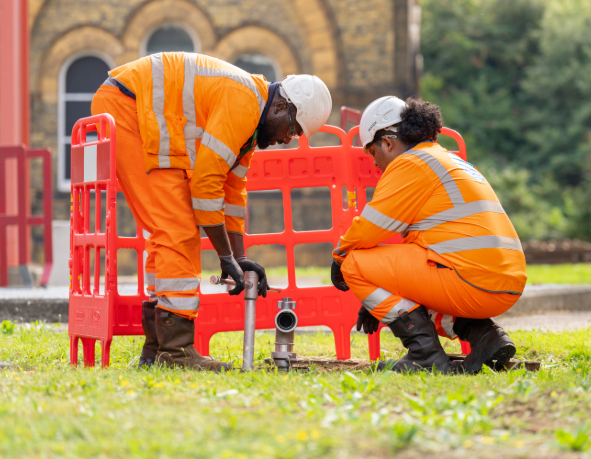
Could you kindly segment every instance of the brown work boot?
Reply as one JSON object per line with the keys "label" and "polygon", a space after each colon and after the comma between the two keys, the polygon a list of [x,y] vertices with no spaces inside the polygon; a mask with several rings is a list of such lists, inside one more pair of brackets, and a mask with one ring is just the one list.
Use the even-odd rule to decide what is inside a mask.
{"label": "brown work boot", "polygon": [[145,336],[145,343],[144,343],[138,366],[150,366],[154,364],[158,348],[158,341],[155,322],[155,308],[157,304],[157,301],[144,301],[142,304],[142,325]]}
{"label": "brown work boot", "polygon": [[[409,372],[421,370],[431,371],[434,367],[437,371],[447,373],[451,368],[451,362],[441,345],[436,329],[424,306],[420,306],[409,313],[403,313],[396,320],[388,325],[395,336],[400,339],[404,347],[410,351],[390,368],[393,372]],[[382,370],[390,367],[386,362],[379,362],[377,369]]]}
{"label": "brown work boot", "polygon": [[194,346],[195,326],[194,321],[177,315],[171,312],[155,307],[155,323],[159,346],[156,358],[156,363],[168,366],[177,366],[182,368],[186,368],[218,372],[223,369],[227,371],[232,369],[232,364],[219,362],[214,360],[210,357],[201,356],[196,350]]}
{"label": "brown work boot", "polygon": [[497,370],[502,370],[507,362],[515,355],[516,351],[515,345],[505,331],[492,319],[472,319],[457,317],[454,324],[454,331],[460,340],[469,342],[471,349],[471,353],[467,355],[465,361],[458,361],[454,362],[454,371],[470,374],[478,373],[482,368],[483,364]]}

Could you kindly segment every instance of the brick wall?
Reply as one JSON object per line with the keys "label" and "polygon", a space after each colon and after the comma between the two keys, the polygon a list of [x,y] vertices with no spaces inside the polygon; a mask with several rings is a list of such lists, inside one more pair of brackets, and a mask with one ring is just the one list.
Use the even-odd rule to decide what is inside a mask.
{"label": "brick wall", "polygon": [[[30,66],[31,90],[31,142],[33,147],[50,147],[54,153],[54,172],[57,167],[57,136],[58,78],[64,63],[74,55],[83,55],[88,51],[105,56],[116,65],[139,58],[142,39],[159,24],[177,23],[192,29],[199,38],[204,53],[231,60],[243,52],[259,52],[272,58],[281,66],[284,73],[313,73],[322,78],[332,91],[334,107],[329,123],[338,125],[340,105],[347,105],[362,109],[375,98],[387,94],[406,96],[416,90],[416,72],[410,63],[414,57],[409,23],[416,0],[250,0],[100,0],[29,0],[31,35]],[[54,192],[54,219],[69,219],[69,193]],[[313,225],[315,212],[303,212],[300,219]],[[317,145],[334,142],[329,136],[319,136],[312,141]],[[311,196],[309,204],[312,208],[321,205],[314,201],[322,198]],[[129,218],[125,225],[133,229],[133,221]]]}

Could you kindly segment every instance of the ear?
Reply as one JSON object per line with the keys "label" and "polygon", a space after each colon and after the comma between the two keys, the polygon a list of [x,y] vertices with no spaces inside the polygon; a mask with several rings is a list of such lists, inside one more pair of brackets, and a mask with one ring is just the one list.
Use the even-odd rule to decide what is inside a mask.
{"label": "ear", "polygon": [[287,109],[287,103],[284,99],[280,99],[280,100],[276,102],[274,112],[276,114]]}
{"label": "ear", "polygon": [[382,143],[388,152],[392,152],[395,147],[395,139],[394,139],[390,137],[382,137]]}

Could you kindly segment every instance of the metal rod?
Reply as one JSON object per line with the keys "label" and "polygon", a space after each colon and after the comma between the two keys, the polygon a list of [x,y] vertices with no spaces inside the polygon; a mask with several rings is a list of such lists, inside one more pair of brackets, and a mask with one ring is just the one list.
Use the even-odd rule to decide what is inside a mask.
{"label": "metal rod", "polygon": [[253,370],[254,356],[255,326],[256,316],[256,300],[258,296],[258,292],[257,288],[258,284],[258,275],[254,272],[248,271],[244,273],[245,279],[245,284],[250,286],[244,289],[245,304],[244,323],[243,361],[243,370]]}
{"label": "metal rod", "polygon": [[[213,274],[210,278],[210,283],[214,285],[224,285],[235,286],[236,284],[234,280],[230,279],[223,279],[220,277]],[[278,287],[273,287],[269,286],[267,291],[278,293],[282,291],[282,289]],[[246,273],[245,275],[245,290],[253,287],[246,279]],[[254,285],[258,285],[258,275],[257,278],[257,283]]]}

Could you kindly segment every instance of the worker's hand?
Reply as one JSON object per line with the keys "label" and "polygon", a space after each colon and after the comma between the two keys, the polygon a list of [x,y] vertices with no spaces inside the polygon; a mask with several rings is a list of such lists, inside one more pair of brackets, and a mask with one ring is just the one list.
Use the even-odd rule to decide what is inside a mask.
{"label": "worker's hand", "polygon": [[220,264],[222,272],[221,278],[226,279],[230,277],[236,282],[236,286],[231,290],[229,292],[230,295],[237,295],[241,293],[244,289],[244,275],[242,270],[231,254],[226,256],[220,256]]}
{"label": "worker's hand", "polygon": [[341,271],[341,266],[337,264],[336,260],[333,259],[331,270],[331,279],[334,286],[338,289],[345,292],[349,290],[349,288],[345,281]]}
{"label": "worker's hand", "polygon": [[358,332],[361,331],[362,326],[365,333],[370,335],[378,331],[380,323],[377,318],[376,318],[362,305],[358,313],[358,317],[357,324],[356,328]]}
{"label": "worker's hand", "polygon": [[258,276],[258,295],[264,297],[268,296],[267,295],[268,286],[265,269],[263,267],[256,263],[247,259],[246,257],[236,258],[236,261],[242,270],[244,272],[251,271],[255,272]]}

